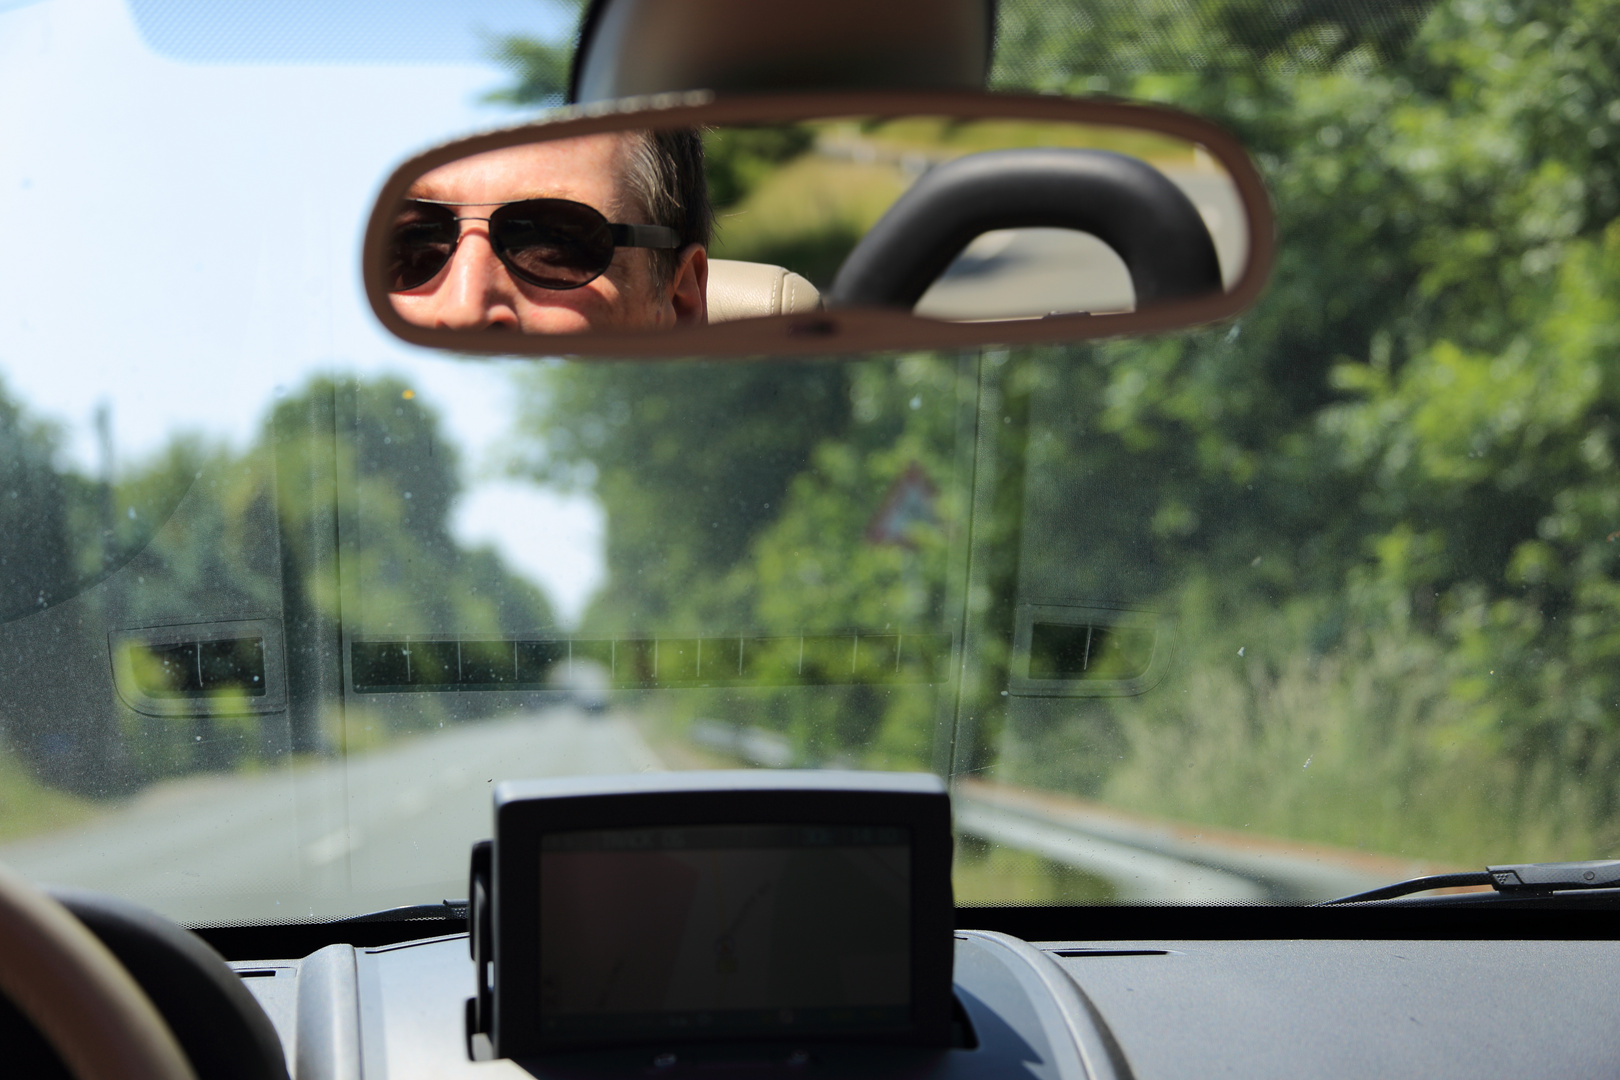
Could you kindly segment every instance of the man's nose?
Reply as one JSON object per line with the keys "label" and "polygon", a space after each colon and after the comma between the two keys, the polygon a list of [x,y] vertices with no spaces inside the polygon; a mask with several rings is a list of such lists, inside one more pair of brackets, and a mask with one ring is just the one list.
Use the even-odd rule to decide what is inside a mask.
{"label": "man's nose", "polygon": [[448,268],[448,277],[441,291],[443,301],[437,314],[437,325],[445,329],[464,330],[492,328],[515,329],[519,322],[516,306],[517,287],[494,252],[487,234],[483,229],[469,229],[462,237]]}

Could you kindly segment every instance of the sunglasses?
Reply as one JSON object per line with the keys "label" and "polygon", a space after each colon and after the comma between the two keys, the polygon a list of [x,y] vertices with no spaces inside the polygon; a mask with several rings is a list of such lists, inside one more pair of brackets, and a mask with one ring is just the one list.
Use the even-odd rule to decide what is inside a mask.
{"label": "sunglasses", "polygon": [[618,246],[667,250],[680,247],[679,233],[665,226],[613,224],[590,205],[562,199],[531,199],[501,205],[486,217],[458,216],[455,207],[482,204],[452,203],[421,199],[407,201],[396,218],[389,247],[387,277],[390,292],[408,291],[432,280],[452,258],[460,241],[462,221],[486,221],[492,250],[514,278],[550,290],[575,290],[605,273]]}

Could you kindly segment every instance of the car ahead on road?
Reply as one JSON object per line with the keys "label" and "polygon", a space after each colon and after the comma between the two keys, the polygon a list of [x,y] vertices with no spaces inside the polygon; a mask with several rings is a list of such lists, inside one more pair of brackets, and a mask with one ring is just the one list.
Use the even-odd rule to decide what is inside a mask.
{"label": "car ahead on road", "polygon": [[[767,13],[717,0],[554,7],[482,1],[204,9],[172,0],[37,0],[0,5],[0,210],[13,241],[0,306],[0,865],[0,1058],[8,1075],[290,1077],[953,1072],[1036,1076],[1609,1074],[1620,1062],[1608,1017],[1614,995],[1620,491],[1614,480],[1620,273],[1620,101],[1614,3],[1011,0]],[[694,961],[658,933],[679,881],[703,881],[714,1003],[682,1012],[634,995]],[[540,336],[542,307],[580,314],[641,294],[668,301],[669,334]],[[605,797],[571,833],[498,834],[491,806]],[[601,197],[536,171],[554,149],[611,151],[628,187]],[[749,913],[770,910],[784,973],[826,972],[813,1008],[754,969]],[[494,1017],[532,990],[534,1014],[598,1033],[528,1055]],[[674,217],[659,195],[700,159],[713,226]],[[570,925],[502,850],[583,882]],[[721,873],[727,858],[798,867],[816,846],[836,850],[809,876]],[[933,907],[944,852],[955,903],[952,941]],[[654,850],[662,876],[608,857]],[[842,893],[827,866],[866,868]],[[522,184],[498,166],[530,153]]]}
{"label": "car ahead on road", "polygon": [[566,673],[559,677],[559,683],[575,706],[588,714],[602,714],[608,711],[610,704],[611,672],[599,663],[582,662],[570,666]]}

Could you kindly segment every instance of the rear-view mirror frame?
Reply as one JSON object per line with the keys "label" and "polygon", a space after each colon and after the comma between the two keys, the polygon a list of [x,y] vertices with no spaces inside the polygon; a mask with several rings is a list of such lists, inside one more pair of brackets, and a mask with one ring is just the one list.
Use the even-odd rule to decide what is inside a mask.
{"label": "rear-view mirror frame", "polygon": [[[389,332],[410,344],[465,354],[592,357],[633,359],[820,355],[1061,342],[1158,333],[1228,319],[1250,306],[1262,292],[1274,261],[1274,217],[1262,177],[1239,142],[1212,122],[1172,109],[1108,99],[954,91],[897,91],[882,90],[722,96],[709,91],[664,94],[560,108],[535,121],[457,139],[414,155],[394,170],[378,193],[366,228],[362,252],[364,285],[371,308]],[[539,141],[646,128],[786,123],[834,117],[895,117],[911,115],[955,116],[965,120],[1017,120],[1125,128],[1177,138],[1203,148],[1229,176],[1242,203],[1247,223],[1247,259],[1242,273],[1224,293],[1160,302],[1145,310],[1096,315],[1072,314],[981,322],[944,322],[897,310],[843,308],[649,332],[596,332],[574,336],[529,335],[497,330],[450,330],[413,325],[396,314],[385,284],[386,249],[396,208],[414,181],[428,171],[461,158]]]}

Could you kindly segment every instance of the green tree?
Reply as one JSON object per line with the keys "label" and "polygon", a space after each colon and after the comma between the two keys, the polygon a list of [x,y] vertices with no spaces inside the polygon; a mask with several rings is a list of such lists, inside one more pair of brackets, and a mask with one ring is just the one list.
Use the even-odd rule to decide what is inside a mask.
{"label": "green tree", "polygon": [[[1238,134],[1263,168],[1277,210],[1279,258],[1266,296],[1232,325],[1142,340],[1014,351],[969,394],[996,427],[975,446],[987,524],[973,535],[984,595],[959,600],[986,640],[978,684],[964,680],[958,766],[1095,795],[1140,809],[1346,843],[1464,859],[1596,855],[1620,841],[1618,486],[1613,479],[1620,309],[1620,49],[1616,1],[1292,6],[1012,0],[1001,8],[996,85],[1161,101],[1212,117]],[[608,510],[610,582],[592,617],[617,627],[881,623],[950,595],[950,560],[928,555],[912,578],[900,550],[871,549],[856,538],[882,478],[912,456],[937,470],[963,438],[901,408],[907,360],[853,368],[556,366],[531,382],[527,430],[541,446],[533,474],[592,487]],[[1016,603],[1050,595],[1153,607],[1176,620],[1176,667],[1162,687],[1140,697],[1000,705]],[[783,729],[882,761],[930,721],[910,704],[840,693],[779,695],[769,715]],[[941,523],[960,527],[964,504],[944,499]]]}
{"label": "green tree", "polygon": [[[962,407],[974,394],[975,367],[927,354],[850,365],[852,414],[843,435],[822,441],[785,494],[781,510],[718,587],[748,607],[748,624],[791,641],[793,635],[853,629],[872,635],[899,634],[903,679],[893,684],[874,673],[850,685],[815,685],[815,679],[782,678],[782,687],[732,702],[721,714],[737,724],[774,727],[787,732],[807,761],[850,760],[876,767],[927,768],[934,765],[950,655],[907,652],[904,635],[950,635],[949,563],[953,540],[965,523],[967,490],[957,452]],[[925,485],[929,498],[896,537],[879,517],[901,484]]]}
{"label": "green tree", "polygon": [[[1268,296],[1233,329],[1080,350],[1081,365],[1058,376],[1076,416],[1058,454],[1074,467],[1030,471],[1056,493],[1133,460],[1154,482],[1134,514],[1140,553],[1051,551],[1074,566],[1154,565],[1166,602],[1208,638],[1186,632],[1184,711],[1170,694],[1076,713],[1034,737],[1025,768],[1057,784],[1056,749],[1110,724],[1122,726],[1135,758],[1102,782],[1114,797],[1146,807],[1348,841],[1413,842],[1463,855],[1599,851],[1614,840],[1613,534],[1614,489],[1609,458],[1614,360],[1616,67],[1612,3],[1485,5],[1437,4],[1407,33],[1359,36],[1355,27],[1312,27],[1258,43],[1207,23],[1203,65],[1147,63],[1108,34],[1025,44],[1046,54],[1002,61],[1048,88],[1098,87],[1181,105],[1222,119],[1256,151],[1276,200],[1281,254]],[[1299,774],[1302,759],[1316,793],[1274,778]],[[1236,680],[1230,641],[1251,642]],[[1325,757],[1305,749],[1312,739],[1340,746]],[[1190,777],[1189,758],[1209,765]]]}
{"label": "green tree", "polygon": [[[489,549],[464,549],[451,533],[451,518],[461,487],[459,452],[445,435],[438,412],[409,385],[395,377],[366,380],[313,380],[301,393],[279,401],[262,438],[277,445],[279,477],[286,477],[278,496],[283,534],[291,539],[292,562],[287,573],[291,603],[332,627],[340,617],[351,637],[392,639],[425,635],[500,638],[553,629],[557,621],[544,592],[512,571]],[[315,532],[309,525],[336,506],[342,576],[335,574],[330,557],[304,541]],[[299,419],[331,402],[335,439]]]}
{"label": "green tree", "polygon": [[69,536],[68,517],[75,495],[73,479],[56,469],[60,441],[56,431],[27,415],[0,384],[0,536],[4,537],[4,554],[0,556],[0,619],[14,618],[56,602],[72,590],[78,573]]}
{"label": "green tree", "polygon": [[[251,716],[229,707],[177,720],[121,714],[136,783],[195,768],[224,768],[280,753],[327,752],[337,747],[343,683],[342,630],[355,639],[421,636],[509,639],[553,627],[556,619],[543,591],[511,571],[492,550],[459,546],[449,525],[461,486],[458,453],[445,437],[438,413],[398,378],[354,379],[319,376],[275,403],[251,446],[239,454],[179,435],[162,452],[120,481],[120,499],[137,502],[145,490],[182,489],[184,528],[166,527],[141,551],[137,575],[118,576],[103,602],[103,615],[116,626],[140,626],[193,621],[199,612],[281,613],[288,671],[289,715]],[[410,716],[378,717],[379,722],[409,726],[444,718],[439,703],[426,702]],[[489,697],[476,704],[495,709],[500,703]]]}
{"label": "green tree", "polygon": [[[486,96],[487,101],[517,106],[546,106],[559,104],[566,98],[570,71],[578,33],[577,28],[566,42],[548,42],[526,35],[505,35],[492,40],[490,52],[491,58],[514,74],[515,82]],[[577,25],[583,6],[583,0],[556,0],[557,6],[572,14],[572,21]]]}
{"label": "green tree", "polygon": [[845,430],[851,411],[848,367],[837,362],[752,364],[559,364],[540,369],[522,383],[521,432],[534,448],[522,471],[540,481],[592,490],[607,512],[606,546],[608,581],[587,612],[586,626],[606,632],[748,627],[748,606],[726,598],[716,585],[746,554],[759,531],[778,516],[790,482],[806,468],[815,446]]}

